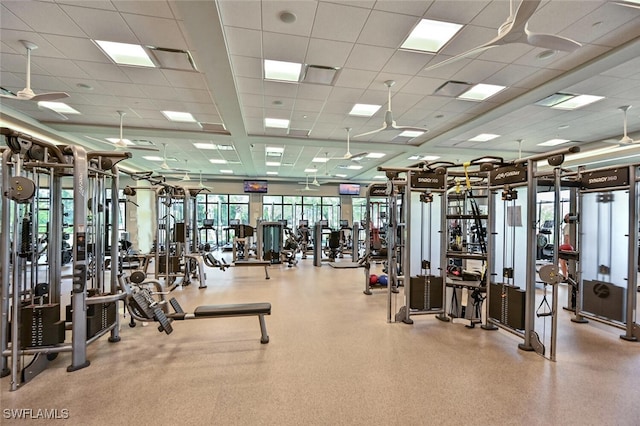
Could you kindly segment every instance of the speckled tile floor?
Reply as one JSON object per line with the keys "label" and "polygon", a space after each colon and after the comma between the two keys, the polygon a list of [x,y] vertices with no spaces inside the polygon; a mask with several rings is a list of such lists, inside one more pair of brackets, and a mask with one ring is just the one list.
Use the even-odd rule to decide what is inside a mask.
{"label": "speckled tile floor", "polygon": [[153,325],[128,328],[128,317],[122,322],[120,343],[109,343],[105,336],[88,347],[90,367],[68,374],[70,354],[60,354],[43,373],[13,393],[8,376],[0,380],[2,424],[44,424],[51,421],[9,419],[11,409],[54,410],[67,419],[54,422],[78,425],[384,425],[470,424],[479,425],[640,425],[640,344],[620,340],[622,330],[592,322],[583,325],[572,323],[567,311],[560,311],[557,363],[518,349],[519,338],[508,333],[465,328],[463,319],[444,324],[431,316],[414,317],[415,324],[386,323],[387,296],[380,289],[370,296],[363,295],[363,269],[314,268],[311,257],[292,268],[275,266],[270,269],[271,280],[265,280],[263,268],[237,268],[224,271],[207,269],[207,289],[188,286],[173,293],[187,311],[204,304],[270,301],[274,309],[266,319],[271,343],[262,346],[257,318],[247,317],[175,322],[173,335],[160,334]]}

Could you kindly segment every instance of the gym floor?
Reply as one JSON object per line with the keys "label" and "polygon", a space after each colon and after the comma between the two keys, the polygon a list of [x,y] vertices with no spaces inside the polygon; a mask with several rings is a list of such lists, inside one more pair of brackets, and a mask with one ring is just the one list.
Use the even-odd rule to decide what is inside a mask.
{"label": "gym floor", "polygon": [[[422,425],[427,424],[638,425],[640,417],[640,344],[620,340],[622,330],[591,321],[588,325],[571,323],[569,312],[560,309],[557,363],[517,348],[520,339],[506,332],[465,328],[466,320],[443,323],[431,316],[414,316],[414,325],[386,322],[387,291],[375,290],[372,296],[363,295],[363,269],[335,269],[326,264],[315,268],[311,256],[292,268],[276,265],[270,268],[271,280],[265,280],[263,268],[233,268],[223,271],[207,268],[207,289],[198,289],[197,284],[177,289],[173,294],[188,313],[198,305],[271,301],[273,315],[265,317],[271,343],[262,345],[257,317],[224,318],[173,322],[173,334],[159,333],[154,325],[128,327],[128,315],[121,323],[121,343],[109,343],[105,336],[88,347],[89,367],[69,374],[70,354],[60,354],[45,371],[15,392],[9,392],[9,376],[0,380],[2,424],[29,424],[29,420],[10,420],[6,409],[67,410],[69,425],[133,424],[138,425],[178,424],[199,425]],[[566,300],[566,285],[561,285],[561,302]]]}

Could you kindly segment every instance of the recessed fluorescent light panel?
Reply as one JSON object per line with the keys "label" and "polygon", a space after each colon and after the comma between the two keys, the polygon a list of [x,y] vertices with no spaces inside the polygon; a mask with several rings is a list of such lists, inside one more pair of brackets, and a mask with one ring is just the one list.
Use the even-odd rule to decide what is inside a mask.
{"label": "recessed fluorescent light panel", "polygon": [[413,155],[407,158],[410,160],[419,160],[420,158],[420,156],[418,155]]}
{"label": "recessed fluorescent light panel", "polygon": [[321,163],[325,163],[329,161],[329,158],[327,157],[314,157],[312,160],[312,162]]}
{"label": "recessed fluorescent light panel", "polygon": [[278,175],[278,172],[276,171],[267,171],[266,174],[269,175]]}
{"label": "recessed fluorescent light panel", "polygon": [[549,140],[538,144],[538,146],[554,146],[570,142],[570,140],[562,139],[551,139]]}
{"label": "recessed fluorescent light panel", "polygon": [[225,174],[233,174],[233,170],[227,169],[222,169],[221,168],[220,173]]}
{"label": "recessed fluorescent light panel", "polygon": [[268,80],[273,80],[289,82],[297,82],[299,81],[302,68],[302,64],[298,63],[279,61],[265,59],[264,64],[264,78]]}
{"label": "recessed fluorescent light panel", "polygon": [[501,135],[493,134],[480,134],[476,136],[468,140],[468,141],[475,142],[484,142],[492,140],[499,137]]}
{"label": "recessed fluorescent light panel", "polygon": [[590,95],[578,95],[566,93],[555,93],[535,103],[535,105],[548,107],[565,110],[573,110],[598,101],[605,97]]}
{"label": "recessed fluorescent light panel", "polygon": [[227,160],[223,159],[210,159],[209,162],[213,164],[227,164]]}
{"label": "recessed fluorescent light panel", "polygon": [[163,157],[157,156],[143,156],[142,158],[149,161],[163,161],[164,159]]}
{"label": "recessed fluorescent light panel", "polygon": [[213,150],[217,149],[217,146],[215,144],[209,143],[193,143],[194,147],[204,150]]}
{"label": "recessed fluorescent light panel", "polygon": [[593,103],[605,98],[601,96],[589,95],[579,95],[558,104],[551,107],[555,109],[570,110],[574,110]]}
{"label": "recessed fluorescent light panel", "polygon": [[430,156],[429,155],[422,157],[422,160],[425,161],[434,161],[440,158],[440,156],[436,156],[432,155]]}
{"label": "recessed fluorescent light panel", "polygon": [[337,174],[334,176],[342,178],[346,178],[348,176],[345,174]]}
{"label": "recessed fluorescent light panel", "polygon": [[401,137],[414,138],[423,134],[425,133],[421,131],[414,131],[406,130],[402,132],[397,136]]}
{"label": "recessed fluorescent light panel", "polygon": [[372,116],[380,109],[381,105],[363,104],[355,104],[351,111],[350,110],[349,115],[368,117]]}
{"label": "recessed fluorescent light panel", "polygon": [[363,166],[359,165],[348,165],[350,166],[346,167],[347,169],[354,170],[359,170],[363,168]]}
{"label": "recessed fluorescent light panel", "polygon": [[369,158],[377,159],[382,158],[387,155],[385,153],[381,153],[371,152],[364,157]]}
{"label": "recessed fluorescent light panel", "polygon": [[458,95],[458,99],[474,101],[482,101],[492,96],[505,89],[505,86],[486,84],[477,84],[459,96]]}
{"label": "recessed fluorescent light panel", "polygon": [[267,166],[271,166],[278,167],[281,165],[281,162],[280,162],[269,161],[265,162],[266,167]]}
{"label": "recessed fluorescent light panel", "polygon": [[418,25],[413,30],[401,46],[404,49],[416,50],[434,53],[438,52],[462,27],[463,25],[446,22],[426,19],[422,19]]}
{"label": "recessed fluorescent light panel", "polygon": [[39,101],[38,106],[45,108],[50,109],[61,114],[81,114],[80,112],[71,107],[65,103],[61,102]]}
{"label": "recessed fluorescent light panel", "polygon": [[386,179],[386,176],[384,175],[377,175],[372,178],[374,179]]}
{"label": "recessed fluorescent light panel", "polygon": [[287,119],[286,119],[265,118],[265,127],[276,128],[283,128],[285,129],[289,127],[289,122],[291,122]]}
{"label": "recessed fluorescent light panel", "polygon": [[193,123],[197,122],[191,113],[186,112],[170,111],[161,111],[162,113],[168,120],[178,122],[193,122]]}
{"label": "recessed fluorescent light panel", "polygon": [[96,40],[94,41],[113,62],[120,65],[126,65],[146,67],[155,67],[155,65],[143,47],[139,45],[106,41]]}
{"label": "recessed fluorescent light panel", "polygon": [[304,173],[316,173],[317,171],[317,169],[315,168],[308,168],[304,170]]}
{"label": "recessed fluorescent light panel", "polygon": [[229,145],[219,144],[215,146],[218,148],[216,149],[223,151],[231,151],[235,150],[234,146],[233,145]]}
{"label": "recessed fluorescent light panel", "polygon": [[[113,144],[119,143],[120,139],[118,138],[107,138],[105,139],[111,143],[115,143]],[[127,139],[122,139],[123,142],[127,145],[133,145],[133,143],[131,140]]]}
{"label": "recessed fluorescent light panel", "polygon": [[265,151],[266,155],[266,156],[273,157],[280,157],[283,155],[284,149],[283,147],[266,147]]}

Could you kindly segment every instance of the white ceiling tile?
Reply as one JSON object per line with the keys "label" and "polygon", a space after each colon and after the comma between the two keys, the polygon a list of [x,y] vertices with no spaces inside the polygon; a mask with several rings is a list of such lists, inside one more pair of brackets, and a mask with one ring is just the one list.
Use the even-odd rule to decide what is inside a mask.
{"label": "white ceiling tile", "polygon": [[8,9],[4,4],[0,4],[0,27],[4,29],[8,29],[24,31],[30,31],[31,29],[27,24],[20,19]]}
{"label": "white ceiling tile", "polygon": [[129,14],[123,14],[122,16],[125,20],[128,26],[133,29],[136,37],[139,41],[142,44],[165,48],[188,50],[188,46],[178,25],[174,20],[144,16]]}
{"label": "white ceiling tile", "polygon": [[358,102],[365,90],[358,88],[335,87],[331,93],[329,97],[328,102],[334,103],[335,102],[342,102],[349,103],[352,105],[349,107],[349,111],[353,105]]}
{"label": "white ceiling tile", "polygon": [[271,81],[265,81],[263,86],[265,95],[278,97],[291,98],[295,98],[297,93],[298,87],[299,85],[296,83],[290,83]]}
{"label": "white ceiling tile", "polygon": [[232,0],[219,0],[217,3],[219,7],[221,19],[225,26],[231,26],[243,28],[247,28],[259,30],[262,29],[261,12],[261,1],[257,0],[246,0],[242,1]]}
{"label": "white ceiling tile", "polygon": [[515,86],[522,87],[520,84],[525,78],[536,73],[538,70],[533,67],[511,64],[501,69],[489,77],[485,82],[489,84],[495,84],[510,87]]}
{"label": "white ceiling tile", "polygon": [[[497,3],[503,6],[500,9],[507,7],[504,19],[508,16],[508,7],[505,2],[495,2],[484,0],[457,0],[454,6],[450,1],[436,1],[432,2],[427,12],[424,16],[425,18],[462,24],[467,24],[476,18],[485,8],[489,4]],[[487,15],[495,17],[490,21],[483,24],[496,27],[500,24],[496,22],[494,11]],[[498,18],[499,23],[503,22]],[[477,24],[482,26],[482,23]]]}
{"label": "white ceiling tile", "polygon": [[275,110],[292,110],[294,106],[295,102],[295,98],[286,97],[280,96],[267,96],[265,95],[263,100],[265,108],[269,108]]}
{"label": "white ceiling tile", "polygon": [[[317,2],[308,0],[286,1],[274,0],[276,1],[270,1],[262,2],[262,19],[264,31],[282,33],[296,35],[309,36],[316,12]],[[288,12],[294,14],[296,18],[294,22],[283,22],[280,18],[281,12]]]}
{"label": "white ceiling tile", "polygon": [[435,1],[434,0],[426,1],[405,1],[403,2],[395,0],[378,0],[375,4],[374,8],[377,10],[416,16],[422,17],[429,8]]}
{"label": "white ceiling tile", "polygon": [[302,63],[305,61],[306,52],[308,43],[308,39],[304,37],[292,35],[265,32],[263,35],[263,54],[265,59]]}
{"label": "white ceiling tile", "polygon": [[[129,1],[113,2],[113,5],[121,12],[149,16],[172,19],[174,17],[170,7],[166,1],[151,1],[147,0],[145,1]],[[109,3],[108,1],[103,3]]]}
{"label": "white ceiling tile", "polygon": [[47,74],[49,74],[64,77],[68,77],[89,78],[90,76],[74,62],[63,59],[56,58],[32,57],[32,63],[45,70]]}
{"label": "white ceiling tile", "polygon": [[327,99],[330,94],[332,90],[331,86],[318,85],[314,84],[307,84],[301,83],[298,88],[298,98],[301,99],[322,100],[323,101]]}
{"label": "white ceiling tile", "polygon": [[419,20],[418,18],[406,15],[402,15],[379,11],[372,11],[358,39],[358,43],[395,48],[399,47]]}
{"label": "white ceiling tile", "polygon": [[352,42],[356,41],[362,30],[369,14],[369,10],[349,5],[345,5],[321,2],[319,3],[311,35],[313,37],[320,38],[324,38],[341,41]]}
{"label": "white ceiling tile", "polygon": [[310,38],[309,44],[305,60],[306,64],[334,67],[343,67],[351,51],[352,45],[349,43],[339,41],[325,40]]}
{"label": "white ceiling tile", "polygon": [[233,55],[248,56],[259,58],[262,58],[262,35],[261,31],[248,29],[232,27],[226,27],[225,32],[227,43],[229,53]]}
{"label": "white ceiling tile", "polygon": [[241,104],[242,104],[244,108],[249,107],[253,107],[262,108],[264,105],[263,95],[244,94],[240,96]]}
{"label": "white ceiling tile", "polygon": [[148,85],[170,85],[169,82],[161,70],[149,68],[137,67],[122,67],[121,69],[128,77],[133,83],[136,83]]}
{"label": "white ceiling tile", "polygon": [[362,88],[362,89],[366,88],[373,82],[376,77],[378,73],[374,71],[371,71],[346,68],[341,70],[338,78],[334,86],[341,87]]}
{"label": "white ceiling tile", "polygon": [[345,65],[346,67],[363,70],[378,71],[383,68],[395,52],[395,50],[390,48],[383,48],[375,46],[360,44],[355,44]]}
{"label": "white ceiling tile", "polygon": [[139,41],[134,35],[129,26],[118,12],[65,5],[61,5],[64,11],[82,30],[83,34],[94,40],[101,40],[128,43],[138,43]]}
{"label": "white ceiling tile", "polygon": [[485,79],[499,71],[505,67],[504,63],[493,62],[477,60],[473,62],[473,68],[465,68],[453,75],[453,80],[475,83],[479,83],[484,82]]}
{"label": "white ceiling tile", "polygon": [[262,61],[257,58],[238,56],[232,56],[231,59],[235,75],[241,77],[263,79],[262,65]]}
{"label": "white ceiling tile", "polygon": [[418,94],[427,95],[431,95],[439,87],[445,82],[440,79],[416,76],[409,81],[401,88],[401,92]]}
{"label": "white ceiling tile", "polygon": [[64,12],[57,4],[51,3],[39,2],[36,7],[31,7],[34,5],[29,2],[19,1],[7,1],[2,4],[21,20],[26,23],[29,27],[42,33],[63,35],[76,36],[85,36],[80,27],[71,19]]}
{"label": "white ceiling tile", "polygon": [[412,75],[418,74],[425,68],[429,61],[433,59],[434,55],[425,53],[402,50],[397,50],[382,69],[383,72],[388,73]]}
{"label": "white ceiling tile", "polygon": [[126,74],[122,71],[120,67],[114,64],[107,64],[95,62],[81,61],[76,61],[76,63],[87,75],[91,76],[95,79],[101,81],[120,82],[127,83],[131,81]]}
{"label": "white ceiling tile", "polygon": [[263,84],[264,80],[255,78],[238,77],[236,80],[236,87],[239,93],[261,94],[263,90]]}
{"label": "white ceiling tile", "polygon": [[205,82],[203,74],[196,72],[179,70],[163,69],[161,72],[166,78],[171,86],[179,88],[206,89],[208,84]]}

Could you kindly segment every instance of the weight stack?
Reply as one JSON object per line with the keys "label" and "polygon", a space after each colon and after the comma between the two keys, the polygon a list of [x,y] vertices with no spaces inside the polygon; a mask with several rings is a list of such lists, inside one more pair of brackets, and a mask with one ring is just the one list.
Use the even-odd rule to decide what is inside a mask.
{"label": "weight stack", "polygon": [[88,305],[87,316],[87,337],[89,338],[94,336],[114,323],[116,319],[116,303],[101,303],[99,304]]}
{"label": "weight stack", "polygon": [[60,304],[47,304],[45,305],[28,305],[21,308],[21,316],[20,339],[21,349],[32,347],[50,346],[59,344],[64,342],[65,338],[65,322],[60,320]]}
{"label": "weight stack", "polygon": [[489,316],[503,324],[515,329],[524,330],[525,316],[525,292],[519,288],[501,283],[497,284],[491,283],[489,289]]}
{"label": "weight stack", "polygon": [[442,309],[443,290],[442,277],[430,275],[419,275],[414,277],[410,277],[410,308],[418,310],[433,310]]}

